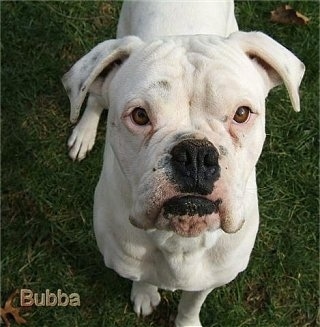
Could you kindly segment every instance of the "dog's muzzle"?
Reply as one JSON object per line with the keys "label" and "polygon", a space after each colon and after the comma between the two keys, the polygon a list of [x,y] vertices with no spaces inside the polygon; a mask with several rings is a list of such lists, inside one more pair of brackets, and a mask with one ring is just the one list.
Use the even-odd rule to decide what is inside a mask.
{"label": "dog's muzzle", "polygon": [[201,140],[197,139],[186,139],[175,145],[171,151],[172,178],[175,183],[179,187],[179,191],[183,193],[190,193],[204,195],[210,194],[213,189],[214,183],[220,176],[220,167],[218,161],[219,153],[212,143],[204,139]]}
{"label": "dog's muzzle", "polygon": [[207,230],[214,230],[220,228],[220,224],[219,207],[222,201],[218,199],[214,201],[209,200],[204,196],[211,194],[213,190],[215,181],[219,180],[220,174],[220,167],[218,161],[219,155],[217,150],[211,142],[206,139],[201,139],[189,138],[181,141],[172,148],[171,153],[171,169],[169,177],[177,188],[179,194],[165,201],[162,206],[161,211],[155,224],[157,229],[173,231],[179,235],[189,237],[195,237]]}

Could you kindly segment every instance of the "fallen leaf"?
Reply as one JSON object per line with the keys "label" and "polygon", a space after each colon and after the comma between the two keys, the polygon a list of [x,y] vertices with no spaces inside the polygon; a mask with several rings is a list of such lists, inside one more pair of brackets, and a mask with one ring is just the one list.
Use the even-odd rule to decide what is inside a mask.
{"label": "fallen leaf", "polygon": [[271,11],[271,21],[274,22],[282,24],[292,24],[303,25],[307,24],[311,20],[310,19],[292,8],[290,5],[282,5],[275,10]]}
{"label": "fallen leaf", "polygon": [[27,321],[22,317],[20,315],[20,309],[22,308],[17,308],[13,306],[13,302],[15,298],[19,293],[18,289],[17,291],[16,289],[9,297],[5,303],[4,308],[0,308],[0,312],[2,321],[6,324],[6,327],[10,327],[10,321],[9,323],[8,315],[12,315],[14,319],[17,324],[26,324]]}

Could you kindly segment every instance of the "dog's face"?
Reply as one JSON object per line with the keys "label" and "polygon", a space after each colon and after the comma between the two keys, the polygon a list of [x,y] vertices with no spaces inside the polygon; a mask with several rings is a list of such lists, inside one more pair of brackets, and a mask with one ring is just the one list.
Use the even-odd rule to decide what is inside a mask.
{"label": "dog's face", "polygon": [[[304,71],[304,66],[292,53],[264,34],[255,32],[236,32],[226,39],[215,36],[196,36],[167,38],[147,44],[134,37],[107,41],[100,44],[74,65],[63,79],[71,101],[71,120],[75,120],[87,92],[96,93],[109,108],[107,138],[116,158],[114,164],[119,166],[122,177],[114,176],[115,180],[127,182],[118,186],[128,194],[125,205],[129,206],[131,224],[147,230],[165,230],[187,237],[196,237],[207,231],[221,229],[228,233],[237,233],[245,220],[250,203],[256,203],[256,197],[254,168],[261,152],[265,136],[265,107],[264,102],[269,90],[283,81],[289,93],[294,109],[299,111],[299,97],[298,90]],[[119,59],[125,62],[114,68]]]}
{"label": "dog's face", "polygon": [[255,62],[224,41],[217,38],[216,44],[209,44],[198,39],[191,38],[177,41],[156,42],[140,49],[129,57],[116,74],[108,88],[108,94],[110,105],[108,120],[108,138],[122,171],[128,181],[133,201],[129,219],[135,226],[145,229],[157,229],[173,231],[181,236],[194,237],[206,231],[221,228],[227,232],[235,232],[241,228],[246,214],[244,208],[249,178],[253,172],[264,142],[264,119],[265,113],[264,100],[268,92],[266,84],[259,68]]}

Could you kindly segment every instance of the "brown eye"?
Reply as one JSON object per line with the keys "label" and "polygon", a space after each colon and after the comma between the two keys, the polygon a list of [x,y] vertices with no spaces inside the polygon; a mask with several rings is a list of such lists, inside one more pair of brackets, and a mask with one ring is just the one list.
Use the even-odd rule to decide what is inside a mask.
{"label": "brown eye", "polygon": [[242,106],[238,108],[233,118],[234,121],[240,124],[247,122],[249,120],[251,112],[252,112],[250,108],[246,106]]}
{"label": "brown eye", "polygon": [[131,115],[133,122],[138,125],[141,126],[147,125],[150,121],[145,109],[144,109],[140,107],[136,107],[132,112]]}

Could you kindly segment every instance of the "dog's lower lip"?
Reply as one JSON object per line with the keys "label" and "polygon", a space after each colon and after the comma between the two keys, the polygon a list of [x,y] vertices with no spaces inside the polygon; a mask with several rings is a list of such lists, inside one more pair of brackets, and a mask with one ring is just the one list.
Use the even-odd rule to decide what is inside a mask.
{"label": "dog's lower lip", "polygon": [[196,215],[200,216],[209,215],[213,213],[217,213],[219,209],[219,206],[222,201],[219,199],[212,201],[206,198],[200,196],[192,195],[188,195],[184,196],[180,196],[174,197],[166,201],[163,206],[163,214],[165,218],[169,218],[169,215],[180,216],[186,216],[184,215],[192,216]]}

